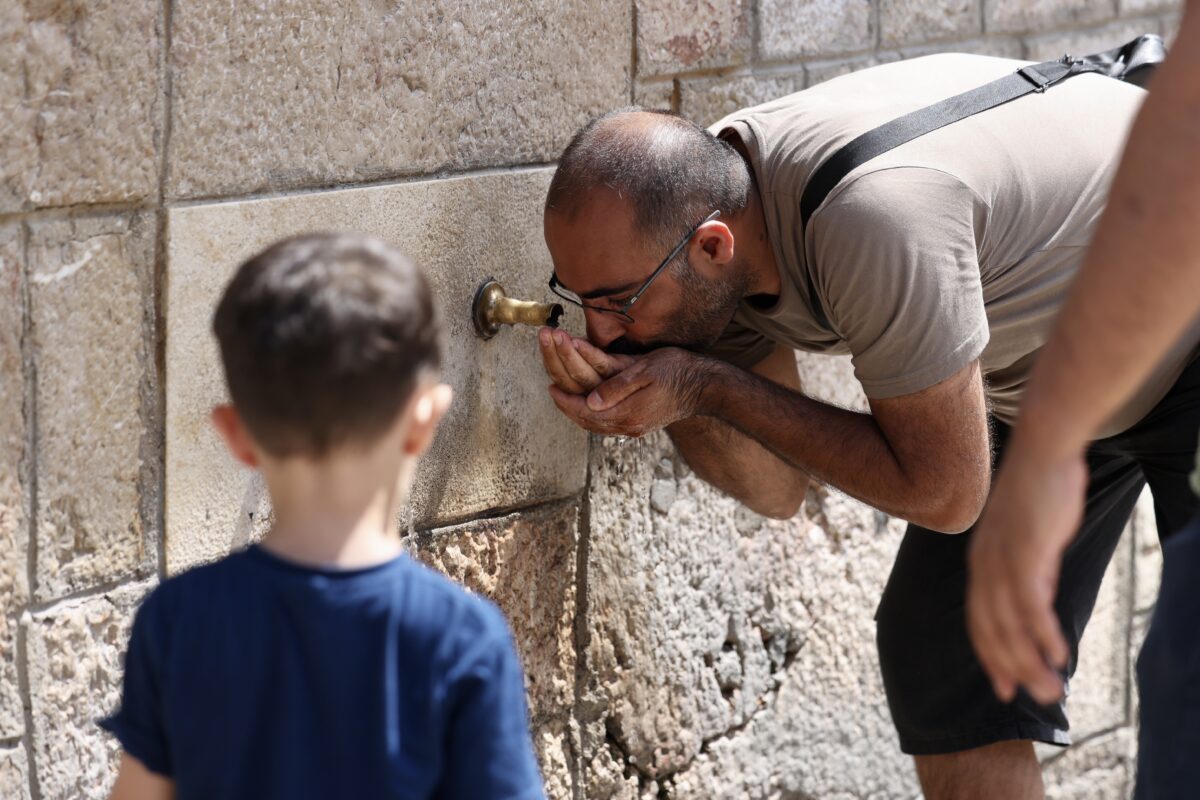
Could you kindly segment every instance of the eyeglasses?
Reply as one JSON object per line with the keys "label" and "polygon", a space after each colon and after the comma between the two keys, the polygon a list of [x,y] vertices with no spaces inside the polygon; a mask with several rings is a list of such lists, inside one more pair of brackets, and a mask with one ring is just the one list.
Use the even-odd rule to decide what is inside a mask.
{"label": "eyeglasses", "polygon": [[646,281],[625,301],[619,306],[604,306],[586,303],[579,296],[563,287],[559,282],[556,275],[552,275],[548,285],[551,291],[559,297],[580,308],[602,312],[617,316],[630,325],[635,321],[628,313],[630,309],[668,265],[683,249],[700,227],[720,215],[720,210],[715,210],[703,220],[692,227],[656,268]]}

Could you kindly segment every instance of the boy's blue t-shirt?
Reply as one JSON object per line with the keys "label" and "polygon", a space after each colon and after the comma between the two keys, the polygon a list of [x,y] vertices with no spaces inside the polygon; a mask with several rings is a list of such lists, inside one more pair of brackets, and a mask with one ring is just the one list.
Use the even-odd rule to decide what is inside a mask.
{"label": "boy's blue t-shirt", "polygon": [[124,749],[154,772],[173,778],[179,800],[223,798],[541,798],[544,792],[531,745],[522,673],[505,620],[493,605],[404,556],[371,568],[347,571],[315,569],[292,564],[255,547],[177,576],[156,587],[137,613],[127,654],[121,708],[100,724],[116,735]]}

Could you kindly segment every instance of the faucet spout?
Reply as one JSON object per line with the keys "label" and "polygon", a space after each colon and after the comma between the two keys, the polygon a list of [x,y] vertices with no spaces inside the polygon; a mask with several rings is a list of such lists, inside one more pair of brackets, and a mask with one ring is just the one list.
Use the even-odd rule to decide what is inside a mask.
{"label": "faucet spout", "polygon": [[477,335],[484,339],[490,339],[498,333],[502,325],[521,325],[557,327],[563,312],[562,306],[556,303],[550,304],[519,300],[508,297],[502,285],[492,278],[488,278],[477,289],[472,306],[472,318]]}

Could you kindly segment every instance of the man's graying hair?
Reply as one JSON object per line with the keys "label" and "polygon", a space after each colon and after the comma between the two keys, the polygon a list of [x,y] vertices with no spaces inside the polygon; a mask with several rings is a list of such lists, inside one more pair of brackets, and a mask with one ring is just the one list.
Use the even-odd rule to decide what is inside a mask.
{"label": "man's graying hair", "polygon": [[672,246],[686,231],[716,209],[728,218],[746,206],[751,183],[750,171],[734,148],[694,123],[672,113],[631,107],[609,112],[589,122],[574,137],[563,152],[548,192],[545,210],[574,215],[589,191],[604,186],[632,203],[636,225],[643,234],[664,248]]}

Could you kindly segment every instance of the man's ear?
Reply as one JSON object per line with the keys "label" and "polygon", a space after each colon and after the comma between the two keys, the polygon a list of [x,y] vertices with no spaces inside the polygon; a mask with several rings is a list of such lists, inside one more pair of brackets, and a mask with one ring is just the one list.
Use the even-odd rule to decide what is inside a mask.
{"label": "man's ear", "polygon": [[703,257],[697,259],[693,256],[692,263],[710,264],[720,268],[725,266],[732,262],[735,250],[735,240],[730,227],[720,220],[712,220],[700,227],[694,237],[692,246],[699,248],[700,252],[694,255]]}
{"label": "man's ear", "polygon": [[453,389],[447,384],[438,384],[433,386],[420,388],[413,400],[414,404],[404,442],[403,451],[408,456],[420,456],[426,451],[432,442],[438,425],[450,406],[453,395]]}
{"label": "man's ear", "polygon": [[211,415],[211,420],[230,452],[237,461],[250,468],[258,468],[258,458],[250,438],[235,408],[228,404],[222,404],[213,408]]}

